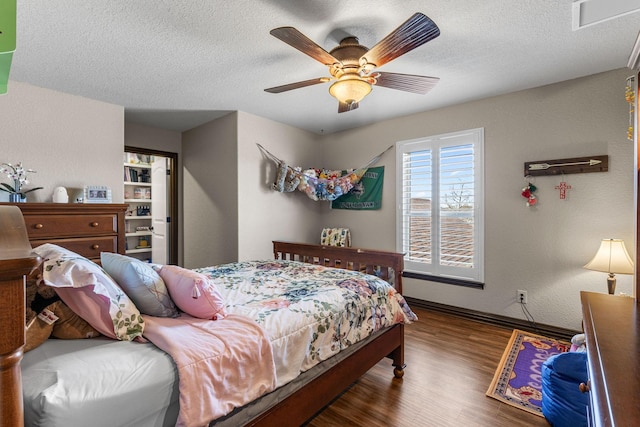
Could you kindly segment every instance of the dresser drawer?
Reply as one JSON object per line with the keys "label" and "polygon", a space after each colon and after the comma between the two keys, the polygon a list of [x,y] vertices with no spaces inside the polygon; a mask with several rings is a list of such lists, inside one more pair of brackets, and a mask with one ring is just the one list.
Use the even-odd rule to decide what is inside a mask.
{"label": "dresser drawer", "polygon": [[30,240],[37,239],[43,239],[57,237],[88,236],[106,234],[117,234],[117,217],[114,215],[107,215],[94,214],[92,215],[24,215],[25,222]]}
{"label": "dresser drawer", "polygon": [[93,204],[71,203],[0,203],[0,206],[5,205],[17,206],[22,212],[31,246],[35,247],[43,243],[53,243],[67,248],[95,260],[99,260],[100,252],[105,251],[111,251],[124,254],[125,250],[124,215],[128,208],[128,204]]}
{"label": "dresser drawer", "polygon": [[117,236],[105,236],[103,237],[69,238],[63,239],[53,239],[49,240],[45,239],[41,240],[30,240],[33,248],[45,243],[50,243],[58,245],[85,257],[94,260],[100,260],[100,252],[117,252]]}

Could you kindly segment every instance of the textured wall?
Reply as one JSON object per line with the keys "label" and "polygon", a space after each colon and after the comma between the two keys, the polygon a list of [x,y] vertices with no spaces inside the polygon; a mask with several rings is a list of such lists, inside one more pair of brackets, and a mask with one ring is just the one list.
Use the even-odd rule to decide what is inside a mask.
{"label": "textured wall", "polygon": [[[336,167],[352,167],[397,141],[480,127],[485,128],[485,231],[486,287],[480,290],[411,279],[405,280],[405,294],[417,298],[512,317],[522,317],[521,307],[515,302],[516,289],[528,290],[529,309],[538,322],[569,328],[581,329],[579,290],[606,292],[606,275],[581,268],[595,253],[602,238],[624,238],[630,253],[634,250],[633,165],[633,143],[626,140],[628,105],[624,99],[624,88],[628,70],[624,69],[592,76],[382,122],[375,125],[324,137],[324,163]],[[395,159],[393,154],[386,156],[379,164],[385,166],[385,183],[382,210],[377,212],[331,211],[325,207],[327,222],[334,226],[346,226],[352,229],[355,246],[395,249]],[[528,208],[519,193],[524,185],[523,162],[530,161],[609,154],[609,173],[570,174],[563,178],[572,186],[566,200],[561,200],[555,187],[563,177],[536,177],[534,183],[538,188],[539,206]],[[632,276],[618,275],[618,291],[632,294]]]}
{"label": "textured wall", "polygon": [[238,207],[237,146],[237,113],[233,113],[184,133],[182,150],[183,156],[183,214],[184,264],[188,268],[203,267],[237,260],[238,244]]}
{"label": "textured wall", "polygon": [[239,260],[260,259],[269,259],[273,257],[272,240],[319,242],[321,218],[318,205],[299,191],[291,193],[279,193],[270,189],[276,175],[276,166],[274,162],[263,155],[255,143],[259,143],[275,156],[292,166],[317,164],[321,147],[317,135],[253,115],[240,112],[239,117],[238,156],[238,203],[239,225],[238,230]]}
{"label": "textured wall", "polygon": [[134,147],[169,152],[178,154],[178,161],[181,162],[182,133],[175,131],[157,128],[135,123],[127,122],[125,125],[125,145]]}
{"label": "textured wall", "polygon": [[271,241],[276,239],[297,240],[308,238],[316,231],[319,215],[318,206],[299,193],[281,194],[271,191],[270,186],[275,177],[275,163],[263,156],[255,143],[261,143],[270,151],[293,164],[309,164],[316,158],[320,148],[314,141],[318,137],[308,132],[242,112],[237,112],[216,120],[185,133],[183,138],[184,176],[184,217],[185,267],[204,266],[239,260],[272,258],[273,254]]}
{"label": "textured wall", "polygon": [[[54,188],[58,186],[67,187],[72,201],[85,185],[105,185],[111,187],[113,202],[123,202],[122,168],[117,166],[122,165],[124,129],[124,111],[123,107],[37,87],[23,83],[11,81],[7,95],[0,96],[1,131],[0,136],[0,162],[16,163],[21,161],[28,168],[35,169],[37,173],[28,175],[33,187],[40,186],[45,188],[28,194],[28,202],[50,202]],[[2,175],[2,182],[9,182]]]}

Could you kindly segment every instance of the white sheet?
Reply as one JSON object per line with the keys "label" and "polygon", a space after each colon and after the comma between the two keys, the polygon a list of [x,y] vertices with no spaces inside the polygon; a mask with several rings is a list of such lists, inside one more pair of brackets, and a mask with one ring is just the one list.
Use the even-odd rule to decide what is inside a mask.
{"label": "white sheet", "polygon": [[142,343],[119,341],[106,338],[95,338],[82,340],[62,340],[50,339],[37,348],[25,354],[22,362],[23,390],[25,408],[25,426],[105,427],[122,426],[148,427],[175,426],[179,408],[177,372],[171,357],[150,343]]}

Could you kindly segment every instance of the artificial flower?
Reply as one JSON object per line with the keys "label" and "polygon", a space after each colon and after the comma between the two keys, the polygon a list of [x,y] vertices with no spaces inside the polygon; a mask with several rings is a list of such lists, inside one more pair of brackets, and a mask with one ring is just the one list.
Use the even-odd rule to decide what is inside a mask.
{"label": "artificial flower", "polygon": [[4,163],[0,164],[0,173],[4,173],[9,179],[13,180],[14,184],[13,186],[6,183],[0,183],[0,190],[13,194],[19,194],[20,198],[25,198],[27,193],[44,188],[42,187],[37,187],[27,190],[22,190],[22,186],[29,183],[27,177],[27,173],[36,173],[36,171],[31,169],[25,169],[20,161],[15,166],[10,163]]}

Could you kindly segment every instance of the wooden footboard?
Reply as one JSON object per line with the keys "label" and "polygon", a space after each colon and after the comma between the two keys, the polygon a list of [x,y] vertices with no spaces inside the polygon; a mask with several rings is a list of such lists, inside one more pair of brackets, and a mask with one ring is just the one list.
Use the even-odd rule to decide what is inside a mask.
{"label": "wooden footboard", "polygon": [[[266,427],[277,425],[300,425],[311,418],[315,414],[327,405],[349,386],[386,356],[396,358],[396,352],[402,353],[403,346],[404,324],[396,324],[360,350],[333,367],[292,395],[285,399],[246,425]],[[393,372],[404,372],[397,367]],[[395,376],[401,378],[402,374]]]}
{"label": "wooden footboard", "polygon": [[[267,426],[281,424],[286,420],[286,425],[300,425],[328,404],[350,385],[385,357],[391,358],[395,377],[402,378],[404,371],[404,324],[397,324],[382,333],[372,341],[339,364],[334,366],[300,390],[277,404],[248,425],[255,426]],[[393,284],[396,289],[401,293],[402,285],[403,255],[399,253],[283,242],[273,241],[275,259],[286,259],[360,271],[378,275]]]}

